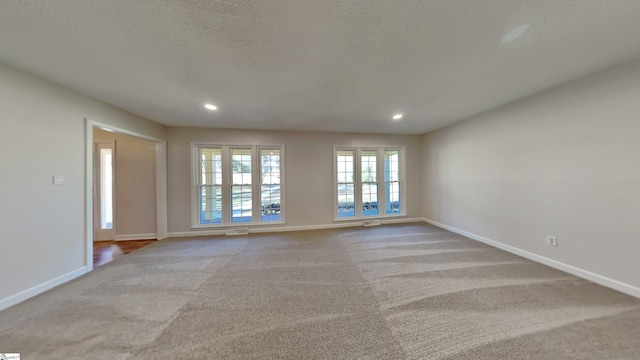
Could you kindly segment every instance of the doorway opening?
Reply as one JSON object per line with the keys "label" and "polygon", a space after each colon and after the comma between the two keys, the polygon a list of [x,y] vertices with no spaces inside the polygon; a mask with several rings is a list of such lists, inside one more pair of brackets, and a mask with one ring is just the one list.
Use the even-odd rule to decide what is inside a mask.
{"label": "doorway opening", "polygon": [[[166,144],[165,140],[95,122],[86,119],[86,157],[87,161],[86,182],[86,254],[85,263],[88,271],[105,261],[96,259],[96,253],[105,253],[104,247],[108,245],[109,258],[129,252],[159,239],[167,238],[167,225]],[[142,240],[135,242],[126,243],[128,240]]]}

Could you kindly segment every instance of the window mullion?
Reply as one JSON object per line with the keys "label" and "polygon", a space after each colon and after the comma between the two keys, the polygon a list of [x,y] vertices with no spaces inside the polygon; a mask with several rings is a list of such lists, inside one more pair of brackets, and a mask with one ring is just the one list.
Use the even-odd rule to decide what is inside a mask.
{"label": "window mullion", "polygon": [[[199,146],[192,145],[193,149],[192,150],[192,174],[193,178],[192,185],[194,187],[192,190],[192,226],[198,225],[200,224],[201,202],[201,176],[202,178],[201,169],[201,147]],[[193,204],[197,204],[195,208]]]}
{"label": "window mullion", "polygon": [[378,149],[377,164],[377,168],[376,170],[378,182],[378,210],[380,216],[384,216],[386,207],[386,200],[387,186],[384,171],[385,167],[384,160],[384,149]]}
{"label": "window mullion", "polygon": [[362,206],[362,185],[361,162],[361,152],[360,148],[355,148],[354,167],[354,186],[355,194],[354,192],[355,200],[355,217],[359,218],[363,217]]}
{"label": "window mullion", "polygon": [[252,223],[259,223],[261,220],[261,206],[260,202],[261,198],[261,185],[260,176],[262,169],[262,165],[259,160],[259,147],[253,145],[251,153],[251,158],[252,200]]}
{"label": "window mullion", "polygon": [[231,204],[231,180],[232,176],[231,161],[231,155],[228,146],[222,146],[222,214],[222,224],[227,226],[230,222]]}

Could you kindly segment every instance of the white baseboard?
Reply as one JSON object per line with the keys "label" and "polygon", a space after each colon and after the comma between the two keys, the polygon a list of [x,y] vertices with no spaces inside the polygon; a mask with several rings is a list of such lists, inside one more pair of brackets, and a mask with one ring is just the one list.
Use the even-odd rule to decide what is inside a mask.
{"label": "white baseboard", "polygon": [[[249,233],[261,233],[282,232],[297,231],[316,230],[363,226],[363,222],[361,218],[352,222],[347,221],[329,224],[308,225],[302,226],[261,227],[248,228]],[[167,233],[169,237],[187,237],[202,236],[225,235],[227,229],[222,229],[218,230],[212,230],[176,232]],[[406,223],[413,222],[421,222],[425,220],[422,218],[405,218],[397,219],[381,219],[382,224]]]}
{"label": "white baseboard", "polygon": [[155,233],[147,233],[143,234],[134,234],[120,235],[116,235],[114,239],[116,241],[138,240],[158,239],[157,238],[157,234]]}
{"label": "white baseboard", "polygon": [[640,288],[586,270],[545,257],[490,239],[444,224],[440,223],[436,221],[424,218],[423,221],[433,225],[484,243],[528,259],[551,267],[610,288],[635,297],[640,298]]}
{"label": "white baseboard", "polygon": [[87,272],[87,268],[83,266],[83,267],[77,269],[40,284],[33,287],[1,300],[0,301],[0,311],[10,307],[53,288],[80,276]]}

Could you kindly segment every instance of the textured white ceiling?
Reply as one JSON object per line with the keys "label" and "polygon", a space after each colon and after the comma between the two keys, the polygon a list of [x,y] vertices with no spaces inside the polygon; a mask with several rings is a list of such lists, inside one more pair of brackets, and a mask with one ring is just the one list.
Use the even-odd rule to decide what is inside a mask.
{"label": "textured white ceiling", "polygon": [[[0,0],[0,60],[165,125],[174,126],[394,133],[423,133],[576,78],[640,56],[640,0],[444,0],[438,1],[236,0],[232,1],[106,0]],[[502,37],[513,28],[528,22],[530,31],[509,44],[501,44]],[[203,103],[212,102],[221,108],[216,114],[203,109]],[[406,113],[401,122],[391,122],[391,116],[398,111]]]}

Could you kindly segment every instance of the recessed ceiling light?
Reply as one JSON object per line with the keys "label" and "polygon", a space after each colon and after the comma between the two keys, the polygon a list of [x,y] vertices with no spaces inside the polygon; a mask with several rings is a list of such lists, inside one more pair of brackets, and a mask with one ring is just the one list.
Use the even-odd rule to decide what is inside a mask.
{"label": "recessed ceiling light", "polygon": [[403,114],[400,113],[398,114],[393,115],[392,119],[395,120],[399,120],[403,118]]}
{"label": "recessed ceiling light", "polygon": [[518,38],[524,34],[528,29],[529,28],[529,24],[524,24],[517,27],[510,31],[502,38],[501,43],[505,44],[510,42]]}
{"label": "recessed ceiling light", "polygon": [[217,106],[216,106],[212,104],[205,104],[204,106],[206,109],[214,111],[218,109]]}

